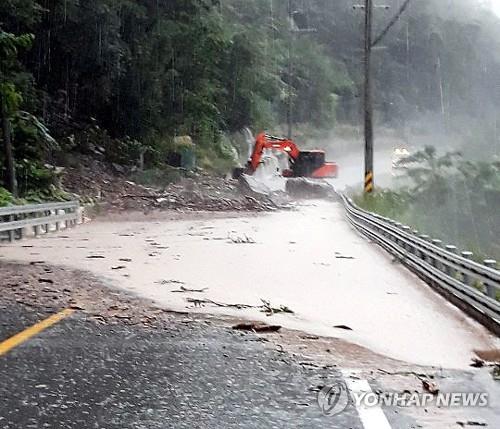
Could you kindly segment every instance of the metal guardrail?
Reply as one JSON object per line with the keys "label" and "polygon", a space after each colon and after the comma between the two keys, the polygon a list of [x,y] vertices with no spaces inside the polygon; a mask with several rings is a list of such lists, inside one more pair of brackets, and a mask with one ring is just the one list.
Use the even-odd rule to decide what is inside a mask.
{"label": "metal guardrail", "polygon": [[484,265],[468,259],[472,256],[472,252],[463,252],[459,256],[455,246],[442,247],[442,242],[438,240],[431,240],[427,235],[420,235],[409,227],[379,215],[363,210],[356,206],[350,198],[341,195],[346,212],[347,219],[355,228],[385,249],[455,305],[477,320],[500,337],[500,272],[495,268],[496,261],[486,260]]}
{"label": "metal guardrail", "polygon": [[0,208],[0,235],[2,235],[10,241],[23,238],[27,228],[33,228],[33,232],[35,236],[44,233],[48,233],[52,229],[59,230],[63,227],[68,228],[77,224],[79,207],[78,201],[38,204],[4,207]]}

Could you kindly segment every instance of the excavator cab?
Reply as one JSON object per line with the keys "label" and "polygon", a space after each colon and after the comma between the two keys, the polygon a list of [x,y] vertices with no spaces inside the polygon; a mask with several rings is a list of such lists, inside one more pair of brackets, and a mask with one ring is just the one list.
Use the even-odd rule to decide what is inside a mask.
{"label": "excavator cab", "polygon": [[295,177],[312,177],[315,171],[316,171],[325,165],[325,152],[318,150],[313,150],[309,151],[300,151],[298,158],[294,162],[292,168]]}

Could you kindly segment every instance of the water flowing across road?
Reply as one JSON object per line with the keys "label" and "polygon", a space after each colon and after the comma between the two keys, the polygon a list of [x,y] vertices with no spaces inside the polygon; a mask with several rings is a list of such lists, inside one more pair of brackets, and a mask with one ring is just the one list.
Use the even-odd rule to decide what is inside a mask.
{"label": "water flowing across road", "polygon": [[[315,201],[303,205],[297,210],[263,215],[216,217],[207,214],[188,220],[149,219],[144,215],[132,221],[96,221],[67,232],[29,241],[30,248],[23,247],[27,242],[14,243],[2,249],[2,259],[29,261],[42,259],[74,268],[88,270],[111,281],[114,285],[155,300],[171,309],[218,313],[275,323],[317,335],[340,337],[390,357],[417,364],[462,368],[469,364],[473,349],[486,349],[494,346],[494,340],[487,331],[444,300],[380,249],[357,234],[344,220],[342,206],[337,202]],[[286,305],[296,314],[279,314],[269,317],[257,309],[239,309],[211,306],[195,307],[186,301],[188,297],[225,303],[238,303],[259,306],[262,298],[275,306]],[[181,286],[190,289],[207,289],[202,292],[175,293]]]}

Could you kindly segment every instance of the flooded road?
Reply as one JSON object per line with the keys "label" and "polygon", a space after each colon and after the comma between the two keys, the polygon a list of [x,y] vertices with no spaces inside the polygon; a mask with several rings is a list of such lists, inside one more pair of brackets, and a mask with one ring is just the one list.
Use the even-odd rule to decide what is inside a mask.
{"label": "flooded road", "polygon": [[[468,366],[473,349],[487,349],[493,347],[494,340],[484,329],[457,310],[401,266],[393,263],[388,255],[353,231],[344,220],[342,207],[336,202],[311,202],[298,210],[257,216],[223,218],[209,214],[194,220],[151,220],[111,222],[101,221],[83,225],[73,230],[1,247],[2,260],[37,261],[44,260],[74,268],[88,270],[109,280],[113,285],[152,299],[173,310],[207,312],[260,320],[319,335],[339,337],[390,357],[417,364],[462,368]],[[186,298],[193,298],[231,304],[261,305],[264,298],[275,307],[286,305],[296,314],[278,314],[268,317],[258,309],[237,309],[208,305],[194,307]],[[204,291],[180,293],[181,287]]]}

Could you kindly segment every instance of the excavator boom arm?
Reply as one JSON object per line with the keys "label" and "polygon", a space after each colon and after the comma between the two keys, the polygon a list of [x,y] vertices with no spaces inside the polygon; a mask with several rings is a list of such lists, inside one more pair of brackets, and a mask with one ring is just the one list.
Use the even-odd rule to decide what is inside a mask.
{"label": "excavator boom arm", "polygon": [[267,133],[262,133],[257,136],[254,148],[250,160],[250,166],[253,172],[255,172],[259,165],[261,161],[263,153],[265,149],[273,149],[285,152],[294,160],[297,159],[300,153],[299,149],[293,141],[286,139],[282,139],[265,134]]}
{"label": "excavator boom arm", "polygon": [[291,140],[272,136],[263,132],[257,136],[251,156],[247,166],[247,174],[253,174],[259,167],[265,150],[268,149],[280,151],[286,153],[291,161],[291,168],[282,172],[283,176],[290,177],[330,178],[337,177],[338,171],[338,167],[336,163],[325,161],[325,152],[320,150],[300,151],[296,144]]}

